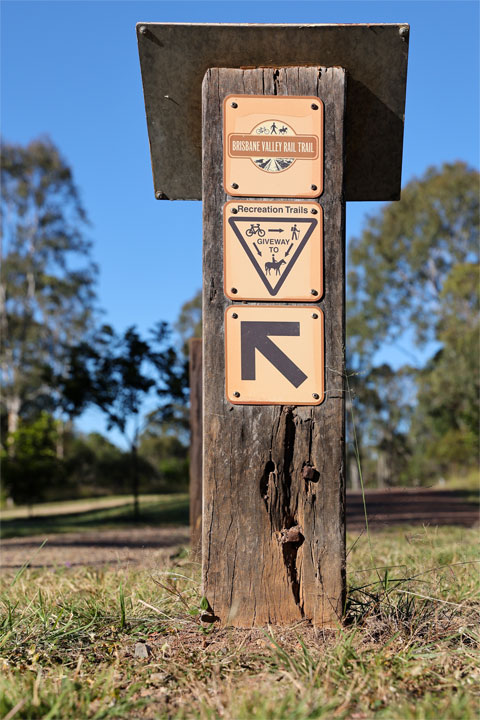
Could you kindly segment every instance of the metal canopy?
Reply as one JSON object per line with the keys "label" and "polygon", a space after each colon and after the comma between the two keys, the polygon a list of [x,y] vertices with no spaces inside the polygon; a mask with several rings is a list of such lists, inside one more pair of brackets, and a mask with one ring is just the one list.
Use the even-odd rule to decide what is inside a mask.
{"label": "metal canopy", "polygon": [[402,153],[409,31],[408,24],[321,25],[169,24],[144,22],[136,24],[155,190],[158,199],[201,199],[201,85],[205,73],[209,67],[273,67],[311,65],[344,67],[348,71],[345,128],[346,140],[345,195],[346,201],[395,200],[400,198]]}

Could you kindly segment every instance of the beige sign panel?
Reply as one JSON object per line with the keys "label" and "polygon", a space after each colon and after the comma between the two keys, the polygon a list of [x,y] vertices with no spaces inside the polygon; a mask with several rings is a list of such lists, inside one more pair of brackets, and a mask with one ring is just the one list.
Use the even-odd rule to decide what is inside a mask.
{"label": "beige sign panel", "polygon": [[227,297],[238,300],[317,301],[323,296],[323,210],[317,203],[252,202],[233,201],[225,204],[224,211],[224,291]]}
{"label": "beige sign panel", "polygon": [[257,404],[318,405],[324,401],[324,323],[322,310],[316,306],[268,306],[234,305],[226,309],[225,320],[226,393],[229,401],[235,404]]}
{"label": "beige sign panel", "polygon": [[323,102],[315,97],[239,95],[229,95],[224,100],[224,185],[226,193],[232,196],[315,198],[323,192]]}

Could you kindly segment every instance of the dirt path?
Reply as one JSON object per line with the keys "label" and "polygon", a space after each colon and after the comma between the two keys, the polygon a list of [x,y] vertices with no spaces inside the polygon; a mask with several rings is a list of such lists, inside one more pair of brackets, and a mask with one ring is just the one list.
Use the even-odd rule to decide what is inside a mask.
{"label": "dirt path", "polygon": [[[458,490],[437,490],[410,488],[394,488],[382,490],[367,490],[365,496],[370,530],[380,530],[389,526],[396,526],[404,524],[419,525],[453,525],[467,527],[473,527],[479,524],[480,519],[478,506],[466,499],[474,493]],[[362,492],[348,492],[346,508],[347,512],[347,530],[361,530],[365,525]]]}
{"label": "dirt path", "polygon": [[164,564],[166,560],[177,552],[179,547],[189,542],[189,527],[173,527],[163,528],[144,527],[130,529],[94,531],[50,535],[44,547],[39,550],[46,536],[42,535],[6,539],[1,542],[0,568],[13,568],[21,566],[30,559],[30,567],[56,566],[63,567],[72,567],[82,565],[91,565],[118,564],[124,567],[129,564],[150,567],[157,567]]}
{"label": "dirt path", "polygon": [[[20,567],[29,559],[31,567],[119,564],[123,566],[130,564],[151,567],[162,565],[184,545],[189,543],[189,529],[185,527],[142,527],[136,528],[50,535],[44,547],[38,551],[46,535],[7,539],[1,542],[0,567],[5,569]],[[367,491],[366,498],[370,529],[377,530],[404,524],[421,526],[452,525],[471,527],[479,525],[479,513],[477,507],[466,499],[468,494],[462,491],[405,489],[394,489],[379,491]],[[347,498],[347,530],[360,532],[365,526],[362,493],[349,492]]]}

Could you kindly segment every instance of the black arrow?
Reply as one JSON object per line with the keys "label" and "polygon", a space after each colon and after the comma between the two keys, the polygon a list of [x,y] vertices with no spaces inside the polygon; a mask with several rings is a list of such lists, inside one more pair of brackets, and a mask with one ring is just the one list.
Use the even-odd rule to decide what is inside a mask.
{"label": "black arrow", "polygon": [[285,254],[285,256],[286,258],[289,254],[293,246],[293,242],[289,247]]}
{"label": "black arrow", "polygon": [[262,256],[262,253],[258,248],[255,242],[254,241],[253,245],[255,249],[259,256]]}
{"label": "black arrow", "polygon": [[279,228],[277,229],[268,229],[268,232],[270,232],[283,233],[284,231],[283,229]]}
{"label": "black arrow", "polygon": [[242,380],[256,380],[255,350],[261,352],[268,361],[297,389],[307,378],[303,372],[282,350],[269,339],[268,335],[279,336],[300,336],[300,322],[279,322],[241,321],[241,354]]}

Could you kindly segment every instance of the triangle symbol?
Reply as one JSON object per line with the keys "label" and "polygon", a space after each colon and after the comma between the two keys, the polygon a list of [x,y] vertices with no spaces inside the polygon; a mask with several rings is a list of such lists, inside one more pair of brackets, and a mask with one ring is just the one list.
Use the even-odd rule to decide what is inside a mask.
{"label": "triangle symbol", "polygon": [[251,217],[230,217],[228,221],[243,248],[267,290],[272,297],[276,296],[283,285],[318,223],[318,219],[308,218],[297,219],[259,216]]}

